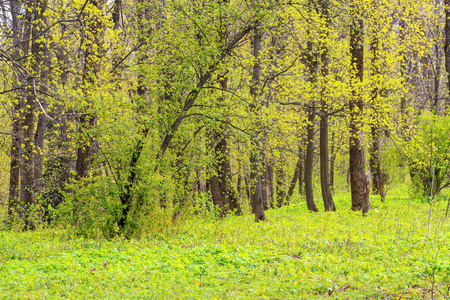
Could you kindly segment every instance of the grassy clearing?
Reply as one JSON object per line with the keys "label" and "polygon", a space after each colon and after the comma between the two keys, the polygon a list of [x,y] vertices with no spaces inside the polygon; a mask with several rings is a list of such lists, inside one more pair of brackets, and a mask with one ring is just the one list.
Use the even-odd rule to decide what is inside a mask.
{"label": "grassy clearing", "polygon": [[[66,232],[50,230],[22,233],[0,232],[0,298],[19,299],[56,299],[60,298],[79,299],[206,299],[304,299],[325,298],[352,299],[369,298],[388,299],[400,297],[404,299],[428,298],[443,299],[449,297],[450,279],[450,263],[449,226],[445,225],[438,240],[426,240],[427,210],[429,205],[390,197],[386,205],[375,205],[369,216],[363,219],[359,213],[349,212],[348,197],[337,197],[338,213],[309,213],[303,205],[295,205],[267,212],[269,222],[255,224],[251,216],[238,217],[230,216],[219,222],[205,219],[189,222],[178,228],[176,234],[149,236],[139,240],[105,239],[90,240],[69,236]],[[441,202],[435,215],[442,216],[445,203]],[[371,203],[380,203],[374,199]]]}

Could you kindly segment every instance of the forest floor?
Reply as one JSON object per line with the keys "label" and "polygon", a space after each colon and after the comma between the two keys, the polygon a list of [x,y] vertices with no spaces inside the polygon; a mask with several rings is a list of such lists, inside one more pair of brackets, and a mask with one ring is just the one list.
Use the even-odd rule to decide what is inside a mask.
{"label": "forest floor", "polygon": [[267,211],[268,222],[254,223],[251,214],[239,217],[230,216],[220,221],[205,218],[185,222],[169,233],[128,240],[122,238],[110,239],[85,239],[71,235],[62,230],[48,229],[22,233],[0,231],[0,299],[6,299],[315,299],[319,298],[348,299],[450,299],[450,228],[448,219],[437,238],[438,225],[445,212],[446,200],[439,201],[433,214],[432,239],[427,239],[428,204],[392,196],[382,205],[377,197],[372,199],[373,210],[364,219],[359,212],[350,212],[349,196],[334,197],[339,211],[332,213],[309,213],[304,204],[296,204],[280,209]]}

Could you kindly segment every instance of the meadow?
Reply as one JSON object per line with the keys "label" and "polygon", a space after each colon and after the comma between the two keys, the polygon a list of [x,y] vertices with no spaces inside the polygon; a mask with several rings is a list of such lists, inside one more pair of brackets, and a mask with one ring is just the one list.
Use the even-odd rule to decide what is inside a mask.
{"label": "meadow", "polygon": [[68,230],[44,229],[28,232],[0,231],[0,299],[322,299],[450,299],[450,262],[449,227],[447,221],[436,238],[447,203],[445,198],[437,202],[433,215],[431,240],[427,238],[428,203],[391,194],[383,204],[376,198],[372,198],[372,209],[367,217],[362,217],[360,212],[350,212],[350,195],[335,197],[338,210],[333,213],[309,213],[304,203],[293,204],[280,209],[267,211],[268,222],[255,223],[252,215],[230,216],[218,221],[211,217],[202,216],[194,220],[189,219],[160,234],[150,234],[139,239],[107,238],[87,239],[75,235]]}

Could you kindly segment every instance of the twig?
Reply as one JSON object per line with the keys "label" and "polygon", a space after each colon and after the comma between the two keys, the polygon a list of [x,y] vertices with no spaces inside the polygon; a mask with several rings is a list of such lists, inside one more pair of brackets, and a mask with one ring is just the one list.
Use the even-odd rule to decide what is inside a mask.
{"label": "twig", "polygon": [[54,119],[49,116],[46,112],[44,108],[38,99],[36,89],[35,82],[35,78],[33,78],[33,87],[35,99],[36,103],[37,102],[45,116],[49,119],[54,122]]}

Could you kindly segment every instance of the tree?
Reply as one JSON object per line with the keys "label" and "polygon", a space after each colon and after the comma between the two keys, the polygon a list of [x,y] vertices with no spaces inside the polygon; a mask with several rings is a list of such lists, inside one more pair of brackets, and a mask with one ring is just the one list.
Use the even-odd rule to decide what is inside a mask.
{"label": "tree", "polygon": [[[45,22],[44,17],[47,7],[47,1],[41,1],[21,3],[14,1],[10,1],[10,7],[12,14],[12,25],[14,54],[11,58],[11,63],[19,67],[16,74],[20,74],[17,79],[20,83],[13,110],[13,136],[11,146],[10,187],[8,213],[12,218],[16,213],[24,225],[24,229],[35,228],[42,214],[37,202],[37,198],[42,184],[43,163],[42,152],[46,122],[45,101],[38,100],[39,95],[45,94],[48,62],[48,54],[44,37]],[[36,112],[39,108],[40,112],[36,127],[35,123]],[[26,58],[23,64],[16,63],[21,57]],[[23,20],[18,19],[23,8],[24,12]]]}
{"label": "tree", "polygon": [[[329,169],[329,161],[328,130],[328,117],[329,111],[326,97],[327,93],[326,88],[322,82],[321,95],[320,93],[321,101],[320,139],[320,170],[321,188],[325,211],[335,211],[336,209],[331,193]],[[320,11],[321,17],[324,21],[320,42],[319,41],[321,68],[321,76],[323,81],[326,82],[329,72],[328,60],[329,60],[327,47],[328,33],[330,24],[329,11],[329,0],[321,0],[319,4],[321,8]]]}
{"label": "tree", "polygon": [[252,209],[255,216],[255,221],[266,221],[264,210],[264,204],[262,186],[262,180],[261,159],[262,155],[260,141],[259,142],[260,126],[260,122],[259,117],[261,104],[257,102],[260,100],[258,99],[260,88],[261,67],[260,62],[260,53],[262,45],[262,37],[263,35],[260,21],[255,19],[253,27],[252,53],[254,60],[251,83],[250,89],[250,93],[253,98],[253,102],[249,107],[251,112],[256,120],[256,129],[252,135],[252,146],[250,159],[251,171],[250,179],[253,186],[251,197]]}
{"label": "tree", "polygon": [[364,214],[370,209],[369,196],[370,190],[366,189],[370,184],[368,176],[365,175],[365,159],[362,139],[362,130],[364,103],[362,96],[362,86],[364,70],[364,42],[363,38],[364,28],[364,22],[362,18],[362,2],[355,0],[352,4],[352,16],[350,30],[351,75],[350,76],[352,88],[352,94],[349,101],[350,123],[350,141],[349,149],[350,171],[350,176],[352,200],[352,210],[362,210]]}

